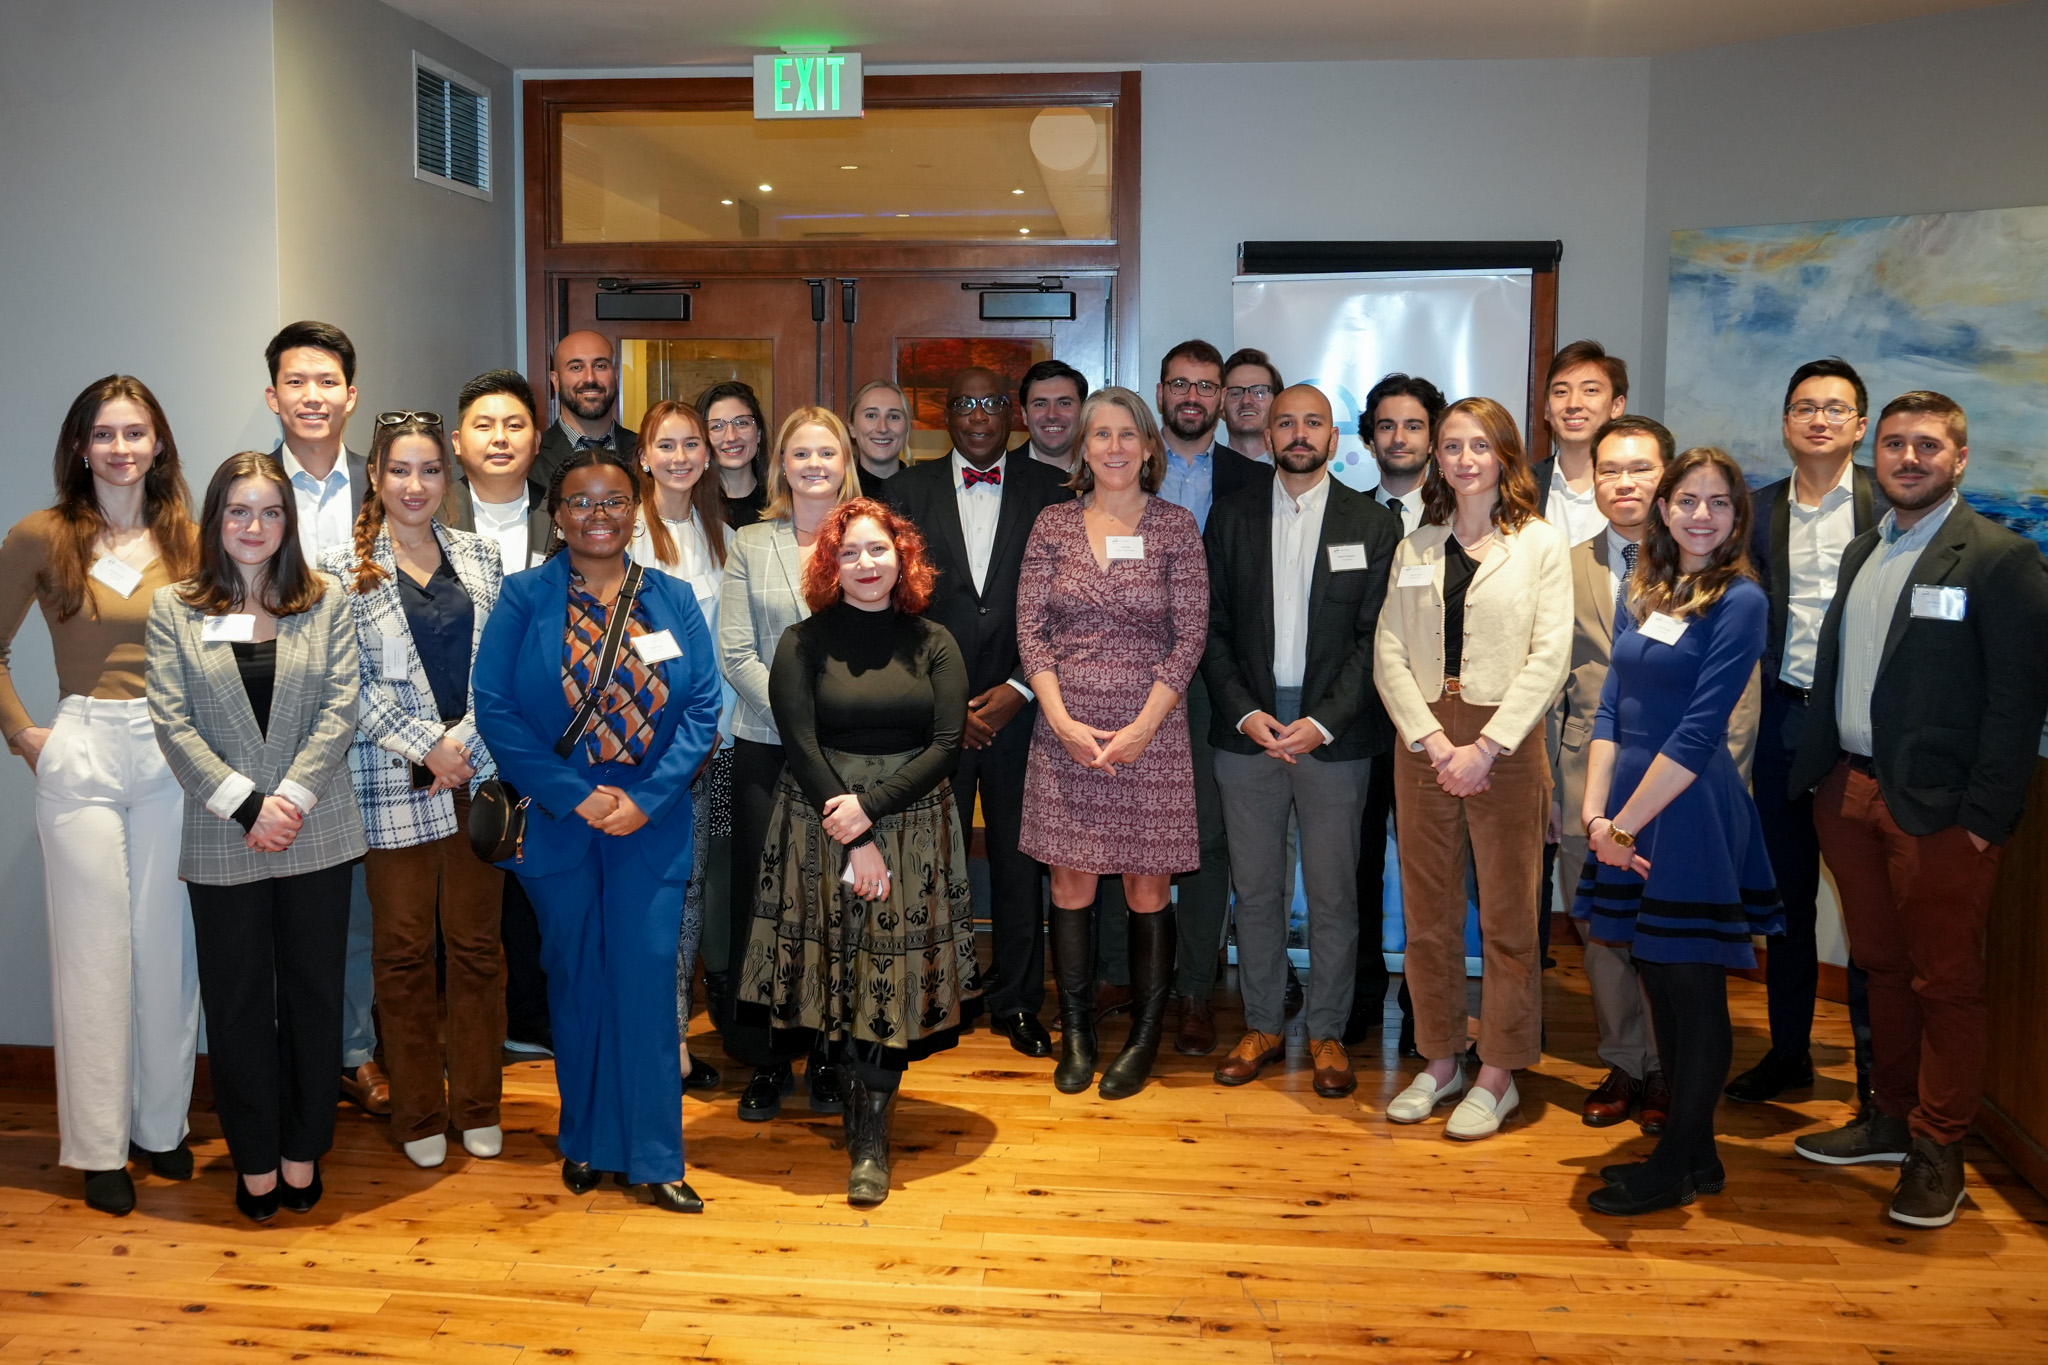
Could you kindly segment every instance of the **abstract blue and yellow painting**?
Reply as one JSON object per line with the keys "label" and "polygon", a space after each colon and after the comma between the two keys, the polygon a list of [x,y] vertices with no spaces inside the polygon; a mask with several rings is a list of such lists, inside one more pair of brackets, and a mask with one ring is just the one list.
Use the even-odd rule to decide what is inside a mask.
{"label": "abstract blue and yellow painting", "polygon": [[1787,380],[1798,364],[1837,354],[1859,369],[1869,389],[1873,421],[1860,458],[1867,463],[1877,412],[1888,399],[1912,389],[1937,389],[1961,403],[1968,414],[1970,458],[1963,491],[1973,506],[2048,547],[2048,206],[1766,226],[1686,230],[1671,235],[1665,419],[1682,445],[1721,444],[1742,461],[1753,483],[1773,481],[1789,472],[1779,417]]}

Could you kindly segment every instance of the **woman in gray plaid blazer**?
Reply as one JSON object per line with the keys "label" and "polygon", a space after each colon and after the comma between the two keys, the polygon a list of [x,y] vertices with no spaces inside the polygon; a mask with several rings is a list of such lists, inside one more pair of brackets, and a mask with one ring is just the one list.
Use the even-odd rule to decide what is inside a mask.
{"label": "woman in gray plaid blazer", "polygon": [[309,568],[300,551],[294,498],[282,468],[271,455],[246,451],[222,463],[208,487],[199,529],[199,568],[191,578],[156,592],[146,629],[146,695],[158,743],[185,793],[180,873],[188,886],[216,1106],[237,1172],[236,1204],[249,1218],[265,1222],[281,1207],[309,1212],[322,1194],[318,1162],[331,1144],[335,1115],[334,1060],[341,1043],[341,1007],[352,863],[366,847],[345,760],[356,724],[359,685],[356,634],[340,585]]}
{"label": "woman in gray plaid blazer", "polygon": [[[445,1160],[450,1119],[471,1156],[499,1155],[506,975],[499,931],[504,872],[476,857],[466,833],[470,794],[496,771],[473,717],[472,661],[503,580],[502,556],[494,540],[444,527],[438,519],[455,470],[437,414],[381,413],[353,543],[325,551],[320,566],[343,582],[358,637],[361,682],[360,727],[348,758],[367,838],[366,887],[372,911],[375,990],[391,1087],[393,1133],[415,1165],[437,1168]],[[445,1029],[437,986],[436,935],[445,947],[447,999]]]}

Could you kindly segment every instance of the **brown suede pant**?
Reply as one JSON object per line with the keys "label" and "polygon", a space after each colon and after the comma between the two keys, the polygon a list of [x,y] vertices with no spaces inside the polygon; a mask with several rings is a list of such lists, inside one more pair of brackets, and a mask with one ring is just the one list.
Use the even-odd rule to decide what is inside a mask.
{"label": "brown suede pant", "polygon": [[[373,912],[373,968],[386,1066],[391,1083],[393,1136],[402,1144],[443,1133],[452,1122],[459,1131],[499,1125],[505,1019],[505,970],[500,938],[500,913],[504,873],[474,856],[466,835],[468,799],[456,796],[458,830],[449,836],[404,849],[369,849],[365,858],[366,885]],[[445,1086],[442,1023],[435,954],[437,919],[446,959]]]}
{"label": "brown suede pant", "polygon": [[[1544,836],[1552,783],[1541,734],[1533,734],[1493,764],[1488,789],[1467,799],[1445,793],[1425,752],[1396,743],[1395,802],[1407,943],[1404,972],[1414,1004],[1417,1048],[1430,1061],[1463,1056],[1469,1040],[1464,932],[1467,915],[1466,870],[1468,851],[1476,873],[1483,945],[1483,1004],[1478,1048],[1485,1063],[1513,1070],[1536,1064],[1540,1057],[1540,977],[1537,933]],[[1456,745],[1472,744],[1495,711],[1448,696],[1430,705],[1446,736]]]}

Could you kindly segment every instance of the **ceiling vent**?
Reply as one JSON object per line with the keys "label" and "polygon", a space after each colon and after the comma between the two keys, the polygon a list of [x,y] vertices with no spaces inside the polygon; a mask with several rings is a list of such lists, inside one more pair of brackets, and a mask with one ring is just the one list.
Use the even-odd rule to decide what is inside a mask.
{"label": "ceiling vent", "polygon": [[486,201],[492,198],[490,176],[490,96],[486,87],[414,52],[416,178]]}

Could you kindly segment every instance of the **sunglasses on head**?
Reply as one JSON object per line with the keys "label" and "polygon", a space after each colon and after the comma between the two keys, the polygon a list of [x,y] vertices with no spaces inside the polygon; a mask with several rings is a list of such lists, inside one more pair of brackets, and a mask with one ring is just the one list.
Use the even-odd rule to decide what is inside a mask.
{"label": "sunglasses on head", "polygon": [[442,415],[437,412],[425,411],[402,410],[382,412],[374,418],[379,427],[394,427],[413,422],[423,425],[439,428],[443,423]]}

